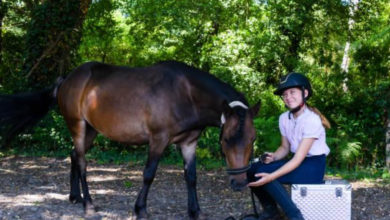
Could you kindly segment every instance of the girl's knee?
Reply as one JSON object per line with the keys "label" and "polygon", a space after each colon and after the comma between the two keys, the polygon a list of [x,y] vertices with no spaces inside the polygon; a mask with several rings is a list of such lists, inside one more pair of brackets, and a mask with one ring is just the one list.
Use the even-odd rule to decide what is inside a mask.
{"label": "girl's knee", "polygon": [[258,171],[259,165],[257,163],[253,163],[255,164],[252,164],[251,168],[249,170],[248,169],[246,173],[248,181],[251,182],[255,181],[255,174],[259,172]]}

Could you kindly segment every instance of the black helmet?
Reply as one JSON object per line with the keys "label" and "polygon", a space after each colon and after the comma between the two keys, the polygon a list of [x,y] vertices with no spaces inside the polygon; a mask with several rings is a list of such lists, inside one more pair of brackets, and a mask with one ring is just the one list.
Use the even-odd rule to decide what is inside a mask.
{"label": "black helmet", "polygon": [[284,90],[295,87],[307,89],[308,91],[308,95],[306,98],[306,100],[310,98],[312,95],[312,90],[311,85],[307,77],[302,74],[294,72],[292,72],[282,77],[279,84],[277,88],[274,92],[275,95],[282,95]]}

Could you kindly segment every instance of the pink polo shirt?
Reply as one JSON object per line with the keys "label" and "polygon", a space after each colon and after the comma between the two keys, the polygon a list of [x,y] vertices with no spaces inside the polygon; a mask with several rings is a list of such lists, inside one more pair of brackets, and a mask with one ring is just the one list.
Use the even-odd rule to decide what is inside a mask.
{"label": "pink polo shirt", "polygon": [[330,150],[326,143],[326,133],[319,116],[307,108],[305,108],[304,112],[295,119],[291,113],[291,115],[289,120],[289,111],[282,114],[279,118],[279,128],[282,136],[286,137],[290,144],[290,151],[294,153],[297,151],[299,145],[303,138],[314,138],[316,139],[313,143],[307,155],[307,157],[324,154],[327,155],[329,154]]}

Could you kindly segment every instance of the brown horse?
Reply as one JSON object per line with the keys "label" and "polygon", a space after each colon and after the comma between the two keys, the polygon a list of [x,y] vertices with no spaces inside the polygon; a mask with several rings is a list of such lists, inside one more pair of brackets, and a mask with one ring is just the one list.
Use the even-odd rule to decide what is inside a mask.
{"label": "brown horse", "polygon": [[[150,144],[150,148],[143,176],[143,185],[134,207],[138,219],[147,219],[146,201],[149,189],[153,181],[160,158],[166,146],[174,143],[180,148],[184,159],[185,179],[188,191],[188,212],[191,219],[206,219],[199,206],[196,189],[196,176],[195,151],[200,133],[208,126],[221,126],[220,141],[227,164],[231,187],[235,190],[242,190],[247,184],[245,172],[249,167],[256,133],[252,120],[259,110],[260,102],[250,109],[243,95],[212,75],[179,62],[168,61],[144,68],[134,68],[115,66],[97,62],[90,62],[82,65],[64,79],[60,79],[52,88],[35,93],[0,96],[0,124],[11,128],[8,138],[20,132],[26,127],[32,126],[47,113],[49,107],[57,102],[73,138],[74,148],[71,154],[71,180],[70,201],[74,203],[82,202],[87,213],[95,211],[88,188],[85,155],[91,149],[94,138],[99,133],[113,140],[134,145]],[[80,181],[83,195],[81,196]]]}

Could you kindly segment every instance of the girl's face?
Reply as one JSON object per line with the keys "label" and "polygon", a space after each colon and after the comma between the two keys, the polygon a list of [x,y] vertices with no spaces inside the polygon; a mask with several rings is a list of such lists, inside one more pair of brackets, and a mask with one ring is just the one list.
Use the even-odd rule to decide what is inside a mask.
{"label": "girl's face", "polygon": [[[302,93],[301,89],[297,88],[291,88],[285,90],[282,95],[282,98],[285,104],[289,109],[293,109],[297,107],[303,102],[302,97]],[[308,93],[307,89],[306,91],[305,89],[305,97],[307,97]]]}

